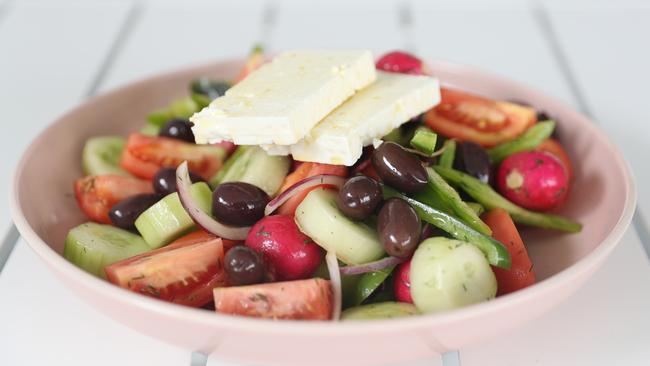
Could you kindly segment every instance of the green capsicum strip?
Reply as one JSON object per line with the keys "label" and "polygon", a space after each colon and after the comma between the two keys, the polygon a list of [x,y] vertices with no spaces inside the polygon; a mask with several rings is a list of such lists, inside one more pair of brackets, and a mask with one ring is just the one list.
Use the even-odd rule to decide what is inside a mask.
{"label": "green capsicum strip", "polygon": [[453,211],[454,215],[460,219],[475,230],[483,234],[490,236],[492,235],[492,231],[478,216],[461,198],[456,190],[449,185],[436,171],[431,168],[427,168],[428,181],[428,185],[430,188],[438,193],[438,197]]}
{"label": "green capsicum strip", "polygon": [[483,215],[481,214],[485,212],[485,208],[480,203],[474,202],[466,202],[466,203],[475,213],[478,216]]}
{"label": "green capsicum strip", "polygon": [[471,176],[456,170],[444,167],[436,166],[434,168],[444,179],[461,188],[470,196],[489,210],[495,208],[501,208],[509,212],[515,222],[547,229],[553,229],[568,232],[578,232],[582,230],[582,225],[560,216],[533,212],[520,207],[514,204],[495,191],[488,185]]}
{"label": "green capsicum strip", "polygon": [[353,305],[357,306],[362,304],[372,293],[376,291],[379,287],[388,277],[392,272],[396,266],[391,266],[381,270],[372,272],[364,273],[360,278],[357,284],[356,290],[354,296]]}
{"label": "green capsicum strip", "polygon": [[439,160],[439,165],[450,168],[453,166],[455,156],[456,146],[457,145],[455,140],[449,139],[444,142],[443,147],[444,150]]}
{"label": "green capsicum strip", "polygon": [[552,120],[547,120],[549,121],[540,122],[529,128],[526,132],[516,139],[506,142],[488,150],[488,155],[493,163],[499,163],[507,157],[515,153],[532,150],[539,145],[545,140],[550,137],[555,127],[556,122]]}
{"label": "green capsicum strip", "polygon": [[412,206],[422,220],[431,224],[450,234],[454,238],[467,242],[474,245],[484,253],[487,259],[490,264],[502,268],[509,269],[511,265],[511,258],[509,253],[502,243],[473,229],[461,221],[448,214],[433,208],[414,199],[408,197],[385,185],[381,185],[384,199],[396,197],[404,200]]}
{"label": "green capsicum strip", "polygon": [[437,134],[427,127],[422,126],[417,128],[413,137],[410,142],[411,146],[419,151],[428,155],[432,155],[435,150],[437,139]]}

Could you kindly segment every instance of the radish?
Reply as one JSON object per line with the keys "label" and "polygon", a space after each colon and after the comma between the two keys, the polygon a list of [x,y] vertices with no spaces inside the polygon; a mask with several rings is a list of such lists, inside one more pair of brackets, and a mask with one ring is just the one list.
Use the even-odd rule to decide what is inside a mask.
{"label": "radish", "polygon": [[265,216],[251,228],[246,240],[246,245],[257,252],[261,254],[269,268],[273,280],[284,281],[311,278],[323,259],[323,251],[314,241],[299,230],[292,216],[284,215]]}
{"label": "radish", "polygon": [[543,211],[558,207],[566,200],[569,184],[567,172],[557,158],[547,153],[541,152],[522,152],[511,155],[502,162],[499,168],[497,176],[497,184],[500,191],[511,201],[527,209]]}
{"label": "radish", "polygon": [[397,301],[407,303],[413,303],[410,290],[411,283],[410,282],[410,276],[411,260],[403,263],[398,266],[395,272],[394,281],[394,294]]}

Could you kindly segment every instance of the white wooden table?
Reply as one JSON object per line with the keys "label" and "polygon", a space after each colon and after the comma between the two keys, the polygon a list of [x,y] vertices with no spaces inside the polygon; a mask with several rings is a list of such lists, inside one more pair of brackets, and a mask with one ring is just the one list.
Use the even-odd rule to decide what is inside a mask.
{"label": "white wooden table", "polygon": [[[636,174],[639,191],[639,211],[628,233],[606,264],[586,286],[556,309],[512,333],[448,355],[441,360],[422,360],[414,365],[647,365],[650,361],[650,318],[647,314],[650,304],[650,172],[646,165],[650,155],[650,110],[647,106],[650,57],[646,42],[650,31],[650,5],[643,1],[616,1],[616,5],[589,1],[527,1],[503,0],[486,4],[480,1],[334,0],[311,2],[295,0],[199,1],[0,0],[0,129],[1,172],[0,191],[8,192],[11,169],[30,140],[55,117],[85,98],[128,81],[174,67],[225,57],[245,55],[253,42],[262,42],[271,50],[305,47],[369,47],[377,53],[393,49],[408,49],[425,58],[441,58],[470,64],[522,81],[561,98],[593,117],[622,149]],[[6,194],[0,194],[0,224],[8,234],[0,246],[0,365],[204,365],[237,366],[214,357],[207,358],[138,334],[95,311],[58,283],[10,228]]]}

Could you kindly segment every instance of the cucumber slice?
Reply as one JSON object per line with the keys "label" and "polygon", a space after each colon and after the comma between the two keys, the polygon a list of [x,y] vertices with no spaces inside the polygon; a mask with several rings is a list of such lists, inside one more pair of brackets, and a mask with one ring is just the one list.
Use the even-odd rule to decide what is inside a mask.
{"label": "cucumber slice", "polygon": [[129,258],[150,250],[149,246],[145,242],[140,236],[113,226],[100,224],[89,222],[78,226],[70,230],[66,238],[63,255],[69,261],[88,272],[99,277],[105,278],[104,268],[109,265],[123,259]]}
{"label": "cucumber slice", "polygon": [[475,246],[466,242],[439,237],[435,237],[426,240],[419,245],[414,254],[411,261],[410,276],[411,285],[410,290],[415,306],[424,313],[448,310],[492,299],[496,296],[497,284],[495,276],[484,254]]}
{"label": "cucumber slice", "polygon": [[341,313],[341,320],[370,320],[396,318],[416,315],[421,314],[414,305],[408,303],[398,302],[380,302],[382,303],[377,303],[359,306],[347,309]]}
{"label": "cucumber slice", "polygon": [[[151,249],[159,248],[169,243],[195,228],[195,224],[182,205],[177,192],[168,195],[146,210],[136,219],[135,226]],[[212,192],[207,184],[203,182],[193,184],[190,188],[190,193],[203,211],[210,213],[212,201]]]}
{"label": "cucumber slice", "polygon": [[377,231],[363,223],[350,220],[339,210],[335,192],[322,188],[317,188],[309,193],[296,209],[295,219],[301,231],[311,238],[319,245],[327,250],[334,250],[339,260],[349,265],[354,265],[366,263],[377,260],[386,254],[378,238]]}
{"label": "cucumber slice", "polygon": [[91,138],[87,141],[83,149],[82,156],[82,169],[85,175],[96,175],[113,174],[125,176],[131,176],[119,166],[119,161],[126,142],[125,138],[118,136],[104,136]]}
{"label": "cucumber slice", "polygon": [[272,156],[266,153],[262,148],[255,146],[239,146],[233,154],[226,162],[222,168],[210,181],[210,186],[215,187],[221,183],[238,181],[248,183],[256,186],[262,189],[271,197],[275,196],[282,184],[288,172],[290,165],[290,161],[288,157],[284,156]]}

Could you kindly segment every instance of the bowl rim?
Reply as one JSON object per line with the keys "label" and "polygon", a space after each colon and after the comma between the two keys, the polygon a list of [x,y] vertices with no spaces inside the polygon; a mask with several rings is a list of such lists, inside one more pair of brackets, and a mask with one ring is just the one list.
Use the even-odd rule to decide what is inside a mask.
{"label": "bowl rim", "polygon": [[78,268],[48,246],[36,233],[24,216],[18,194],[22,175],[31,152],[40,141],[46,138],[50,129],[65,121],[81,109],[90,107],[106,98],[123,92],[128,89],[142,87],[158,79],[237,62],[243,59],[231,58],[178,68],[155,74],[123,85],[83,101],[56,119],[43,129],[24,151],[13,173],[10,191],[10,207],[13,220],[23,239],[51,268],[91,292],[100,291],[116,301],[164,316],[169,316],[218,329],[226,328],[268,334],[298,334],[304,336],[331,336],[342,332],[355,334],[392,332],[399,330],[421,330],[425,328],[446,325],[467,319],[482,316],[529,301],[540,293],[550,292],[562,286],[565,281],[578,278],[598,266],[614,248],[626,232],[634,214],[637,196],[636,188],[629,165],[619,150],[597,126],[594,122],[564,102],[517,81],[471,66],[445,61],[432,61],[428,63],[433,70],[440,68],[449,71],[500,83],[504,88],[524,90],[538,99],[545,99],[573,113],[572,119],[580,120],[585,127],[614,153],[613,157],[623,172],[622,178],[626,188],[623,210],[615,225],[595,249],[572,265],[533,286],[484,302],[448,311],[411,317],[360,322],[331,322],[277,321],[226,315],[170,303],[139,295],[113,285]]}

